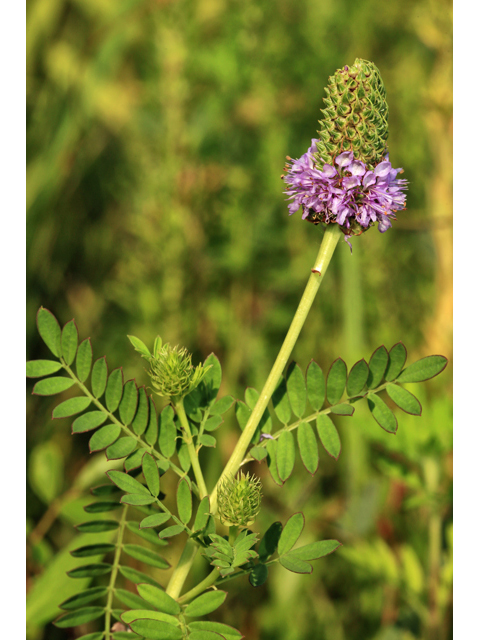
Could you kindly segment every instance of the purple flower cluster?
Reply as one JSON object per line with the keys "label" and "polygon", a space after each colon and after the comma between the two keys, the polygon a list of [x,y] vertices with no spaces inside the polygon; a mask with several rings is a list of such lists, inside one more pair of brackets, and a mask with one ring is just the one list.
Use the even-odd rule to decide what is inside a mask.
{"label": "purple flower cluster", "polygon": [[378,230],[383,233],[391,226],[391,219],[395,220],[395,212],[405,208],[406,197],[403,192],[406,188],[407,180],[395,178],[404,169],[393,169],[387,156],[371,171],[367,170],[366,165],[359,160],[354,159],[353,151],[343,152],[335,158],[335,166],[325,164],[322,171],[315,165],[316,140],[312,138],[312,144],[308,151],[298,160],[290,160],[285,169],[287,173],[282,177],[288,186],[286,193],[291,201],[288,207],[291,216],[302,206],[303,212],[302,218],[313,222],[338,223],[347,236],[358,235],[378,221]]}

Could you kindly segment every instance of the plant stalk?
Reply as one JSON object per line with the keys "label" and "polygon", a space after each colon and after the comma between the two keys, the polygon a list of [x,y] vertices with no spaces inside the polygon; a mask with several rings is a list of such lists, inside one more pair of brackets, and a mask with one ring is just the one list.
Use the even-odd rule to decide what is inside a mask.
{"label": "plant stalk", "polygon": [[214,516],[217,511],[217,490],[220,482],[226,478],[235,476],[241,464],[248,447],[273,393],[274,392],[304,324],[329,264],[334,251],[342,234],[338,224],[332,224],[327,227],[313,268],[302,297],[283,344],[254,409],[241,436],[210,497],[211,512]]}
{"label": "plant stalk", "polygon": [[167,587],[166,593],[176,600],[179,597],[185,581],[187,577],[198,549],[198,545],[191,539],[188,539],[186,543],[177,565],[173,572]]}
{"label": "plant stalk", "polygon": [[185,433],[184,441],[187,445],[188,452],[194,473],[198,486],[200,494],[200,500],[208,494],[208,493],[200,466],[197,452],[193,443],[192,435],[184,407],[183,400],[182,398],[175,403],[175,407],[182,427]]}

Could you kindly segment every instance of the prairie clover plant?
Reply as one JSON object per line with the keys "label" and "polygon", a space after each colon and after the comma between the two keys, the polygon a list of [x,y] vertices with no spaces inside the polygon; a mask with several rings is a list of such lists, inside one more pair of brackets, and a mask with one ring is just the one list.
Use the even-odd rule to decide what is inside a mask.
{"label": "prairie clover plant", "polygon": [[[342,541],[325,539],[302,546],[301,536],[305,521],[302,512],[292,514],[285,523],[273,522],[265,532],[255,532],[255,521],[261,507],[261,484],[255,476],[240,469],[252,461],[264,462],[276,484],[283,485],[292,473],[297,454],[310,474],[315,474],[321,461],[318,443],[336,460],[341,452],[340,438],[330,415],[352,416],[357,402],[365,401],[375,421],[390,435],[397,431],[397,417],[382,397],[384,392],[404,412],[420,416],[421,404],[402,384],[424,381],[441,373],[448,361],[441,355],[427,356],[405,367],[407,352],[401,341],[387,350],[383,345],[349,369],[340,357],[331,364],[326,375],[313,359],[305,370],[289,359],[340,237],[358,235],[377,223],[380,233],[390,227],[396,211],[405,208],[405,180],[396,179],[400,170],[392,168],[387,154],[388,112],[383,83],[374,63],[357,59],[353,66],[340,69],[329,79],[319,136],[300,160],[289,161],[284,176],[291,214],[301,207],[303,219],[325,227],[320,249],[296,313],[262,392],[247,388],[244,401],[218,395],[222,377],[221,366],[214,353],[195,368],[187,349],[155,341],[152,353],[138,337],[129,336],[132,345],[149,364],[150,387],[140,386],[133,380],[124,381],[122,367],[108,371],[105,356],[94,360],[89,338],[80,343],[74,319],[61,328],[51,312],[41,307],[37,316],[38,331],[55,358],[27,362],[27,376],[42,379],[35,384],[32,393],[46,396],[61,393],[75,386],[81,395],[62,401],[53,411],[53,419],[74,416],[72,434],[91,432],[90,452],[105,451],[108,460],[123,460],[123,470],[108,470],[106,483],[91,490],[96,500],[84,509],[97,518],[77,525],[78,532],[91,535],[92,543],[72,551],[73,557],[92,558],[92,562],[72,570],[69,575],[88,579],[92,585],[59,605],[64,612],[54,623],[61,628],[90,624],[92,630],[82,640],[106,640],[137,637],[155,640],[235,640],[243,636],[230,626],[204,618],[223,604],[228,594],[223,588],[230,579],[247,576],[253,588],[264,584],[273,563],[295,573],[312,573],[312,562],[336,550]],[[198,454],[203,447],[215,447],[214,431],[223,424],[223,416],[233,405],[241,434],[215,486],[207,487]],[[148,572],[148,567],[167,569],[171,566],[161,553],[173,536],[187,538],[180,558],[164,588]],[[209,571],[204,579],[186,592],[183,587],[196,557]],[[175,500],[165,503],[162,479],[166,473],[178,476]],[[158,415],[152,392],[168,403]],[[137,544],[124,543],[125,532],[138,536]],[[281,426],[274,429],[272,410]]]}

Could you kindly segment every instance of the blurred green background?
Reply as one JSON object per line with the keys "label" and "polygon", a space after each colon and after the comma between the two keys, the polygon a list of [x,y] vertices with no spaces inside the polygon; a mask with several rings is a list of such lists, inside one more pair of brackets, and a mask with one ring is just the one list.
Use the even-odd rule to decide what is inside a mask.
{"label": "blurred green background", "polygon": [[[30,0],[27,4],[27,136],[28,168],[27,350],[29,359],[48,357],[34,326],[38,306],[48,307],[63,323],[75,317],[81,338],[91,336],[96,358],[107,353],[110,368],[123,365],[126,376],[146,384],[146,375],[125,334],[135,334],[150,345],[155,336],[189,347],[196,363],[213,351],[221,359],[224,375],[222,391],[242,399],[245,386],[261,387],[278,351],[316,255],[323,231],[288,214],[280,178],[286,154],[296,158],[307,150],[316,128],[328,75],[358,57],[375,61],[385,82],[390,110],[390,159],[409,181],[407,210],[384,236],[375,230],[353,240],[353,255],[342,241],[292,357],[305,369],[312,356],[325,370],[338,355],[350,366],[380,345],[404,341],[411,359],[439,352],[451,358],[452,252],[452,6],[445,0],[196,0]],[[319,473],[312,479],[300,464],[283,489],[275,486],[262,465],[251,469],[263,478],[265,498],[259,529],[302,508],[307,518],[304,540],[335,537],[344,543],[343,549],[315,564],[312,576],[297,576],[280,568],[256,591],[245,582],[232,583],[228,602],[216,618],[240,628],[249,640],[446,640],[451,638],[452,425],[451,364],[440,377],[413,390],[424,404],[422,418],[400,414],[398,435],[385,434],[360,407],[353,418],[335,418],[344,449],[337,464],[324,453]],[[61,640],[82,634],[52,627],[58,603],[83,585],[64,576],[72,565],[73,525],[85,520],[83,491],[107,469],[102,453],[89,459],[86,436],[71,437],[68,420],[50,421],[55,399],[28,396],[27,570],[27,619],[29,640]],[[239,432],[233,413],[219,434],[220,455],[225,462]],[[207,482],[212,486],[221,467],[214,459],[208,460]]]}

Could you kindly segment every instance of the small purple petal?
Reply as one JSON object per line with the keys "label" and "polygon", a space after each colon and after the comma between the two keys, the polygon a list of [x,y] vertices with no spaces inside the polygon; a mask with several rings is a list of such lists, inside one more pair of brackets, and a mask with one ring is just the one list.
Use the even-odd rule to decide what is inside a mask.
{"label": "small purple petal", "polygon": [[325,164],[321,173],[323,177],[330,178],[334,177],[337,175],[337,171],[333,166],[326,164]]}
{"label": "small purple petal", "polygon": [[392,168],[390,162],[386,161],[382,162],[376,166],[374,171],[376,176],[379,177],[384,177],[388,176],[391,169]]}
{"label": "small purple petal", "polygon": [[273,436],[267,433],[262,433],[260,437],[259,442],[260,442],[265,439],[274,439]]}
{"label": "small purple petal", "polygon": [[360,182],[360,177],[356,176],[350,176],[352,177],[347,177],[343,178],[342,183],[344,188],[348,190],[360,185],[361,181]]}
{"label": "small purple petal", "polygon": [[348,170],[350,171],[353,176],[362,176],[365,174],[366,170],[365,164],[363,162],[356,160],[354,160],[350,165]]}
{"label": "small purple petal", "polygon": [[349,151],[345,152],[344,152],[337,156],[334,163],[341,167],[346,167],[352,163],[353,159],[353,152]]}
{"label": "small purple petal", "polygon": [[376,183],[376,178],[375,174],[371,171],[369,171],[364,175],[362,183],[363,183],[364,188],[365,186],[367,188]]}

